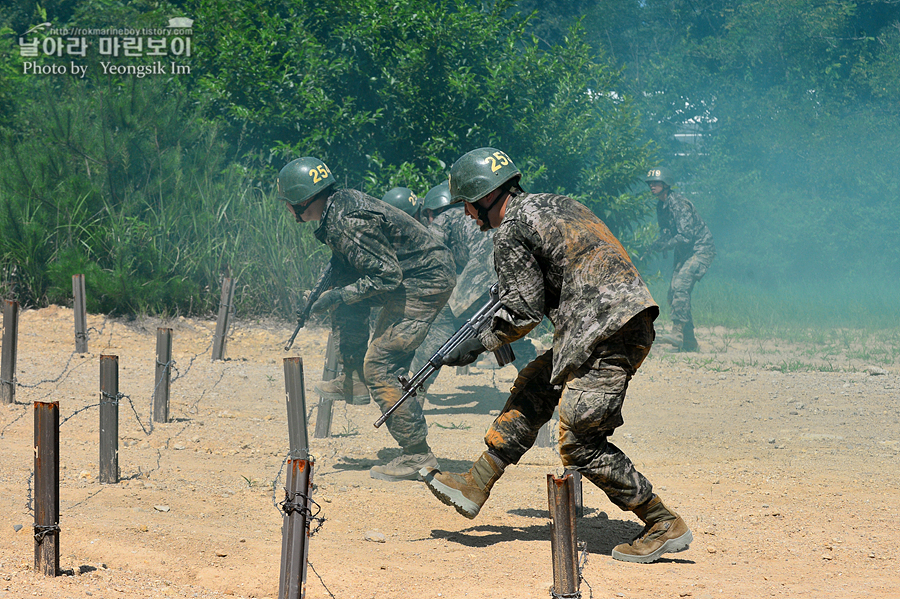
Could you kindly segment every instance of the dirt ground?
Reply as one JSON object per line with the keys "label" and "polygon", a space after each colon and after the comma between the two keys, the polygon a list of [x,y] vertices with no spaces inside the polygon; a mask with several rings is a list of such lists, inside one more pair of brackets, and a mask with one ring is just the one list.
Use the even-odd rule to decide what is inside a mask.
{"label": "dirt ground", "polygon": [[[228,341],[225,361],[210,362],[210,348],[215,322],[186,319],[121,321],[88,316],[90,354],[74,354],[73,312],[53,307],[20,314],[16,404],[0,407],[0,598],[276,597],[279,574],[282,518],[274,503],[283,499],[281,470],[288,446],[282,360],[287,354],[304,358],[316,500],[325,523],[310,541],[307,598],[536,598],[549,596],[552,579],[546,475],[562,471],[554,448],[535,448],[505,474],[479,517],[471,522],[437,501],[420,482],[389,483],[369,478],[368,467],[397,455],[387,430],[374,428],[376,405],[335,404],[331,438],[314,439],[314,385],[321,377],[327,332],[321,329],[302,330],[291,353],[281,351],[291,323],[238,321]],[[900,386],[897,334],[883,346],[841,351],[819,345],[743,339],[734,331],[699,329],[702,354],[674,354],[657,347],[632,382],[625,408],[625,424],[613,438],[646,474],[665,501],[685,517],[696,538],[690,550],[649,565],[619,563],[608,557],[613,546],[640,531],[636,518],[615,508],[598,489],[585,482],[578,540],[584,543],[583,598],[900,597],[898,565],[900,429],[897,408]],[[430,443],[445,470],[463,470],[483,449],[482,437],[513,380],[515,368],[475,369],[466,376],[446,368],[430,391],[426,406]],[[33,401],[59,401],[61,418],[60,532],[62,576],[50,579],[33,571]],[[119,355],[121,483],[101,485],[98,480],[99,355]],[[171,385],[170,423],[150,423],[157,326],[171,326],[177,373]]]}

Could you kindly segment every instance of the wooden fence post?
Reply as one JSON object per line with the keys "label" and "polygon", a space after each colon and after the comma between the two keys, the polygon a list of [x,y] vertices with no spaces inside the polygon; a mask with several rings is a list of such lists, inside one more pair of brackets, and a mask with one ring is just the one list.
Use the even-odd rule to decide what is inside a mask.
{"label": "wooden fence post", "polygon": [[551,594],[558,597],[579,598],[580,575],[578,567],[577,545],[576,536],[577,532],[576,513],[574,497],[574,478],[570,473],[559,479],[552,474],[547,474],[549,508],[551,520],[551,544],[553,579],[553,587]]}
{"label": "wooden fence post", "polygon": [[212,361],[223,360],[227,335],[229,327],[230,316],[232,311],[232,304],[234,292],[234,287],[232,278],[224,278],[221,296],[216,328],[213,345],[212,356]]}
{"label": "wooden fence post", "polygon": [[100,355],[100,408],[99,483],[104,484],[117,484],[119,480],[118,455],[118,407],[119,403],[118,388],[118,355]]}
{"label": "wooden fence post", "polygon": [[313,461],[309,459],[302,358],[284,358],[284,366],[290,448],[286,486],[286,498],[282,505],[284,511],[282,552],[278,599],[301,599],[305,596],[310,518]]}
{"label": "wooden fence post", "polygon": [[11,300],[4,300],[3,311],[3,324],[2,357],[0,357],[0,404],[10,404],[15,402],[16,378],[17,342],[18,316],[18,302]]}
{"label": "wooden fence post", "polygon": [[153,421],[164,423],[169,422],[169,399],[172,345],[172,328],[158,328],[157,335],[155,381],[153,397]]}
{"label": "wooden fence post", "polygon": [[88,344],[86,320],[85,289],[85,281],[83,273],[72,276],[73,287],[74,305],[75,342],[77,353],[88,353]]}
{"label": "wooden fence post", "polygon": [[34,402],[34,464],[35,496],[34,525],[35,570],[47,576],[58,576],[59,572],[59,411],[59,402]]}

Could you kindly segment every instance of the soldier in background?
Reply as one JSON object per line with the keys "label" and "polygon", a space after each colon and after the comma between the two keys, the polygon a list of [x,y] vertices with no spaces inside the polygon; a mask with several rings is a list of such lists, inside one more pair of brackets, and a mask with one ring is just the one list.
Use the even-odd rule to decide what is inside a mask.
{"label": "soldier in background", "polygon": [[387,192],[381,199],[384,202],[402,210],[416,220],[421,222],[421,213],[422,203],[419,198],[411,189],[404,187],[395,187]]}
{"label": "soldier in background", "polygon": [[[345,326],[343,332],[332,333],[331,343],[337,348],[337,359],[340,370],[336,377],[327,381],[322,381],[314,386],[315,391],[322,397],[333,400],[345,400],[349,391],[351,403],[358,405],[369,403],[369,392],[360,370],[354,370],[353,365],[361,367],[363,358],[367,350],[373,326],[380,311],[379,307],[370,308],[366,302],[361,302],[340,312],[341,320],[357,323],[353,327]],[[421,204],[420,199],[410,188],[396,187],[386,193],[381,199],[385,203],[400,209],[419,221]],[[350,377],[352,384],[347,386],[346,377]]]}
{"label": "soldier in background", "polygon": [[672,345],[681,351],[692,352],[700,349],[695,336],[691,308],[691,293],[694,286],[707,272],[716,253],[711,233],[691,202],[682,195],[672,190],[674,179],[670,170],[664,167],[649,170],[645,181],[657,199],[657,215],[660,234],[647,251],[652,253],[674,249],[674,265],[672,279],[667,297],[673,326],[671,334],[659,335],[658,341]]}
{"label": "soldier in background", "polygon": [[[461,203],[451,204],[449,181],[445,181],[429,190],[422,204],[423,220],[452,254],[457,276],[457,283],[446,306],[434,321],[425,340],[417,351],[410,371],[415,374],[428,360],[489,298],[489,288],[498,280],[493,265],[493,231],[482,232],[471,218],[466,216]],[[526,338],[512,345],[516,358],[513,364],[519,369],[536,356],[534,345]],[[426,381],[423,387],[424,393],[439,375],[440,371]]]}
{"label": "soldier in background", "polygon": [[[343,340],[360,328],[357,317],[345,318],[346,311],[362,305],[368,307],[381,306],[371,339],[363,358],[362,371],[369,390],[383,413],[403,396],[396,377],[407,373],[416,349],[426,336],[429,325],[446,303],[455,283],[449,252],[419,222],[400,210],[356,190],[336,188],[333,174],[321,160],[309,156],[293,160],[280,171],[278,182],[278,198],[284,201],[298,222],[320,222],[314,236],[331,249],[337,286],[321,294],[312,306],[311,313],[333,310],[332,324]],[[391,481],[414,480],[420,467],[437,467],[437,462],[426,440],[427,426],[419,402],[404,402],[387,420],[387,428],[402,449],[401,454],[389,463],[372,467],[369,474],[374,478]],[[351,367],[346,363],[352,357],[344,354],[345,368]]]}
{"label": "soldier in background", "polygon": [[524,336],[547,316],[555,326],[554,345],[518,373],[508,401],[485,435],[487,449],[466,474],[454,474],[426,468],[420,473],[436,497],[466,517],[474,518],[488,499],[491,489],[510,464],[515,464],[534,443],[541,428],[559,408],[559,452],[564,466],[581,474],[604,491],[610,500],[622,510],[631,511],[647,525],[636,540],[615,546],[611,555],[618,560],[645,563],[656,561],[662,554],[687,550],[693,536],[682,518],[663,504],[648,481],[625,454],[607,439],[623,423],[622,408],[628,383],[649,352],[654,338],[653,322],[660,311],[626,252],[604,223],[583,204],[562,195],[525,193],[519,184],[520,172],[506,154],[493,148],[481,148],[465,154],[450,169],[452,202],[465,202],[466,213],[485,230],[494,229],[494,261],[499,280],[500,306],[488,329],[451,351],[444,363],[460,366],[475,361],[478,355]]}

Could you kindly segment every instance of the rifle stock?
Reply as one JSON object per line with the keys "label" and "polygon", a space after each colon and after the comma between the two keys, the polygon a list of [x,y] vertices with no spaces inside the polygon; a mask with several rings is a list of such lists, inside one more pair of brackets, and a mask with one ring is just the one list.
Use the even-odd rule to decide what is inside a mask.
{"label": "rifle stock", "polygon": [[[443,344],[420,370],[410,380],[403,376],[397,377],[405,393],[400,400],[383,413],[374,424],[376,428],[380,427],[395,410],[411,397],[415,395],[427,379],[444,365],[444,358],[462,342],[475,337],[483,330],[489,326],[494,315],[501,305],[499,301],[499,283],[494,283],[490,289],[488,301],[471,317]],[[504,345],[493,353],[501,367],[513,361],[515,357],[511,347]]]}

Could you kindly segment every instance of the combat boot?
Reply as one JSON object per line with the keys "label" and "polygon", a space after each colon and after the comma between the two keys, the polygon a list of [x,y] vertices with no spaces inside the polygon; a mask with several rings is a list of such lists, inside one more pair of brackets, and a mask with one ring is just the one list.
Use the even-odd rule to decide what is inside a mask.
{"label": "combat boot", "polygon": [[488,452],[484,452],[466,474],[443,473],[435,469],[422,469],[419,474],[433,494],[445,504],[454,507],[458,513],[469,519],[475,518],[489,497],[491,488],[504,472],[504,468],[498,465]]}
{"label": "combat boot", "polygon": [[370,477],[372,478],[394,482],[409,480],[415,480],[419,478],[419,471],[423,469],[437,469],[439,465],[434,455],[430,450],[425,453],[417,454],[403,453],[399,456],[387,464],[373,467],[370,470]]}
{"label": "combat boot", "polygon": [[350,398],[349,403],[356,405],[362,405],[370,403],[369,391],[364,382],[355,376],[351,376],[352,385],[347,384],[347,374],[346,372],[329,381],[323,381],[314,386],[315,391],[322,397],[326,399],[337,400],[343,400],[349,395]]}
{"label": "combat boot", "polygon": [[699,345],[694,334],[694,327],[692,321],[689,321],[683,325],[683,342],[681,348],[681,352],[695,352],[699,351]]}
{"label": "combat boot", "polygon": [[668,344],[673,346],[678,349],[682,349],[684,338],[684,323],[676,321],[673,321],[672,332],[658,335],[655,340],[657,342]]}
{"label": "combat boot", "polygon": [[690,544],[693,540],[692,534],[683,519],[664,505],[658,496],[654,495],[649,501],[637,507],[633,511],[646,525],[638,536],[630,543],[624,543],[615,547],[612,552],[612,557],[616,560],[639,563],[651,563],[659,559],[663,554],[680,552],[688,549]]}

